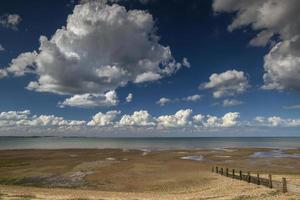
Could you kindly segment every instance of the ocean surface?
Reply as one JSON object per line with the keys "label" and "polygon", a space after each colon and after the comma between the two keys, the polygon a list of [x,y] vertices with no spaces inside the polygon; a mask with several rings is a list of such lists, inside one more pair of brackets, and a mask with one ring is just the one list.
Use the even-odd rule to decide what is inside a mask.
{"label": "ocean surface", "polygon": [[0,137],[0,149],[69,149],[74,148],[83,149],[94,148],[99,149],[110,148],[131,149],[152,150],[175,149],[197,149],[210,148],[208,149],[243,147],[260,147],[284,149],[289,148],[300,148],[300,137],[203,137],[193,138],[189,137],[173,138],[104,138],[91,138],[69,137]]}

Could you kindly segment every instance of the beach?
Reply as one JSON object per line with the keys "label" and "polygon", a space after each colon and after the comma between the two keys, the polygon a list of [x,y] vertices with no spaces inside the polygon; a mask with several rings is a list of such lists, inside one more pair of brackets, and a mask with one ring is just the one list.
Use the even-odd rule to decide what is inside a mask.
{"label": "beach", "polygon": [[294,199],[299,199],[300,197],[290,193],[284,194],[275,190],[222,176],[211,172],[212,165],[232,169],[232,168],[264,175],[273,174],[274,179],[280,179],[286,176],[288,183],[300,184],[300,175],[299,171],[300,165],[300,149],[245,148],[215,148],[211,149],[178,149],[174,150],[124,149],[52,149],[0,150],[0,191],[2,199],[134,199]]}

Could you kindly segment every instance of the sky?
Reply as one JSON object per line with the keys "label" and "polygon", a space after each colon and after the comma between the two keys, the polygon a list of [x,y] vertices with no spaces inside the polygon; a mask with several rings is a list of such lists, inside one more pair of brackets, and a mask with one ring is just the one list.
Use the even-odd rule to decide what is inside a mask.
{"label": "sky", "polygon": [[300,2],[296,0],[283,1],[273,0],[187,0],[57,0],[31,1],[3,0],[0,7],[0,136],[92,136],[133,137],[217,136],[300,136],[300,17],[298,13]]}

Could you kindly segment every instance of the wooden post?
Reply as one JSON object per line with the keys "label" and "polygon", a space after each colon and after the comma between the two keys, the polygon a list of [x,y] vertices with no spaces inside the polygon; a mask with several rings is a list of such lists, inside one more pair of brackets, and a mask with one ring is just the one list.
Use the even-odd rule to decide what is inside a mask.
{"label": "wooden post", "polygon": [[260,185],[260,177],[258,172],[257,175],[257,184]]}
{"label": "wooden post", "polygon": [[216,173],[219,173],[218,168],[217,166],[216,169]]}
{"label": "wooden post", "polygon": [[283,189],[282,187],[282,192],[285,193],[287,192],[287,187],[286,178],[283,177],[282,179],[282,183]]}
{"label": "wooden post", "polygon": [[251,181],[251,175],[249,171],[248,173],[248,177],[247,175],[248,183],[252,182]]}
{"label": "wooden post", "polygon": [[228,169],[227,167],[226,169],[226,176],[228,177],[229,176]]}
{"label": "wooden post", "polygon": [[221,168],[221,173],[223,176],[223,168]]}
{"label": "wooden post", "polygon": [[240,176],[240,180],[242,180],[243,176],[242,175],[242,171],[240,170],[239,172]]}
{"label": "wooden post", "polygon": [[272,188],[273,188],[272,181],[272,176],[273,175],[269,174],[269,187]]}
{"label": "wooden post", "polygon": [[233,180],[235,177],[235,171],[236,170],[232,169],[232,176]]}

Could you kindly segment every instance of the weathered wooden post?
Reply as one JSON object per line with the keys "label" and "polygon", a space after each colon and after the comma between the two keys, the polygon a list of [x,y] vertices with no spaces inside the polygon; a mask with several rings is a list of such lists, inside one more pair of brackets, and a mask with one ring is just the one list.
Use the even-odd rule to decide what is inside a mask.
{"label": "weathered wooden post", "polygon": [[240,180],[244,179],[243,178],[242,171],[240,170],[239,172],[240,176]]}
{"label": "weathered wooden post", "polygon": [[227,178],[229,175],[228,171],[229,171],[227,167],[226,170],[226,174]]}
{"label": "weathered wooden post", "polygon": [[283,177],[282,179],[282,183],[283,189],[282,187],[282,192],[285,193],[287,192],[287,185],[286,178]]}
{"label": "weathered wooden post", "polygon": [[257,175],[257,184],[260,185],[260,177],[258,172]]}
{"label": "weathered wooden post", "polygon": [[247,178],[249,184],[251,181],[251,176],[250,172],[248,172],[248,175]]}
{"label": "weathered wooden post", "polygon": [[235,177],[235,171],[236,170],[232,169],[232,176],[233,180]]}
{"label": "weathered wooden post", "polygon": [[224,173],[223,172],[223,168],[221,168],[221,172],[222,176]]}
{"label": "weathered wooden post", "polygon": [[272,181],[272,176],[273,175],[269,174],[269,187],[272,188],[273,188]]}
{"label": "weathered wooden post", "polygon": [[218,168],[217,166],[216,169],[216,173],[219,173]]}

